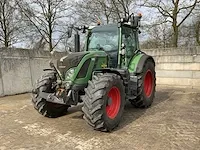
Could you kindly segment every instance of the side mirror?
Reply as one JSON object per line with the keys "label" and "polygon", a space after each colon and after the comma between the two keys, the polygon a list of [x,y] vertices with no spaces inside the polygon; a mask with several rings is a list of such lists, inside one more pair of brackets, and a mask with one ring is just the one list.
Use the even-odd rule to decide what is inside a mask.
{"label": "side mirror", "polygon": [[72,34],[73,26],[71,24],[68,28],[67,34],[68,38],[71,38]]}

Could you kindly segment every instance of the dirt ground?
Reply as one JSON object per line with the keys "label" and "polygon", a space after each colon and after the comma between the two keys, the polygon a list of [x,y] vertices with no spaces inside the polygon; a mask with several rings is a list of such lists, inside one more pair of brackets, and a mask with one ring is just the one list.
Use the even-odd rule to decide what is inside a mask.
{"label": "dirt ground", "polygon": [[128,101],[127,103],[122,121],[118,128],[111,133],[104,133],[94,130],[89,126],[86,123],[82,118],[81,105],[73,108],[70,108],[68,114],[59,118],[53,119],[46,118],[37,113],[32,106],[30,94],[19,95],[0,98],[0,150],[8,149],[21,150],[41,150],[45,149],[52,150],[60,149],[71,150],[138,150],[155,150],[159,149],[164,150],[164,149],[169,150],[177,149],[184,150],[200,150],[200,91],[196,89],[186,89],[176,88],[172,89],[164,87],[157,87],[156,100],[150,109],[135,109]]}

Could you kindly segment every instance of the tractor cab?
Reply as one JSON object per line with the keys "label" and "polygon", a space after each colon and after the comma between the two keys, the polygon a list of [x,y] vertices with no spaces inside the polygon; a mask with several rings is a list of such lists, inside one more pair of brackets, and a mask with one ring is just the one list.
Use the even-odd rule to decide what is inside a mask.
{"label": "tractor cab", "polygon": [[102,25],[94,27],[91,29],[89,29],[86,44],[85,51],[105,51],[107,54],[109,59],[108,63],[109,61],[108,67],[113,68],[123,68],[129,64],[131,60],[132,57],[137,50],[139,50],[139,44],[138,35],[139,31],[138,26],[134,26],[129,23],[121,22],[117,24]]}
{"label": "tractor cab", "polygon": [[95,27],[88,32],[88,35],[86,45],[86,51],[104,51],[108,55],[109,61],[108,60],[109,64],[107,65],[111,68],[116,68],[118,63],[119,42],[119,30],[116,24],[114,25],[107,25],[99,26]]}

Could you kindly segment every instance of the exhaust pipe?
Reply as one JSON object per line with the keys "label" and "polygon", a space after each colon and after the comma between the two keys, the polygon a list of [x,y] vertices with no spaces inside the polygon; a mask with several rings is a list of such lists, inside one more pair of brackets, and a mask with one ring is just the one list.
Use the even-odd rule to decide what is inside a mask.
{"label": "exhaust pipe", "polygon": [[79,36],[78,32],[74,35],[75,37],[75,52],[80,52],[80,34]]}

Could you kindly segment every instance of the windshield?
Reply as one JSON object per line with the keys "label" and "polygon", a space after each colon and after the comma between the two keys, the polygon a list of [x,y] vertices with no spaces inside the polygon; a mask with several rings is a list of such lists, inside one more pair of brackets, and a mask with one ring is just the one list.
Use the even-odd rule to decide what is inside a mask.
{"label": "windshield", "polygon": [[110,32],[94,32],[90,35],[89,39],[89,43],[88,48],[90,50],[99,50],[110,51],[114,51],[118,50],[118,35],[117,31],[112,31]]}

